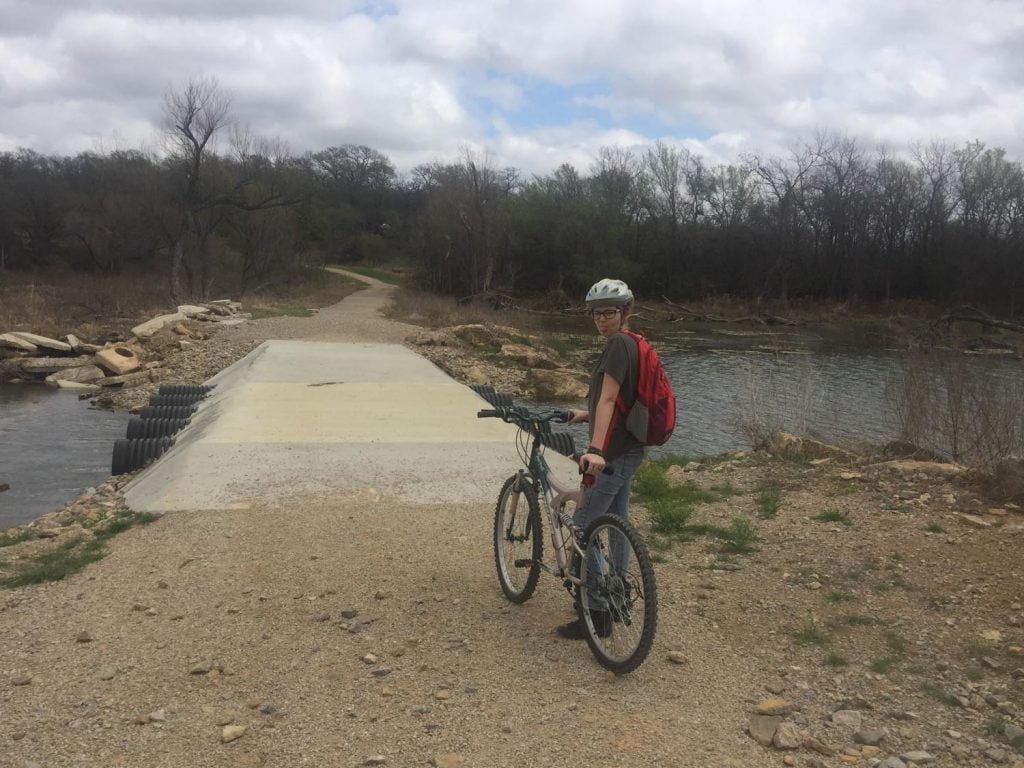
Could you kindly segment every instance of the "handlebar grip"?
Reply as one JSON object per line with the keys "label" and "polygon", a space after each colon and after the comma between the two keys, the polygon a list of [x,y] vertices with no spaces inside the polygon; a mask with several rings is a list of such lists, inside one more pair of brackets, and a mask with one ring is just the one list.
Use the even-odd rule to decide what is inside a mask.
{"label": "handlebar grip", "polygon": [[570,411],[560,411],[557,417],[552,420],[562,423],[567,423],[571,420],[572,415]]}
{"label": "handlebar grip", "polygon": [[479,418],[496,417],[500,417],[503,415],[501,411],[493,409],[483,409],[478,411],[477,416]]}

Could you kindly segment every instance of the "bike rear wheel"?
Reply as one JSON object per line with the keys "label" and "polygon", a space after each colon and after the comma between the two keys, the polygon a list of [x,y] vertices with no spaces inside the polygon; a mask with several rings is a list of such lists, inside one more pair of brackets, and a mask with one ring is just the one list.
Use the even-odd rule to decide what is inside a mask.
{"label": "bike rear wheel", "polygon": [[632,672],[645,660],[652,646],[657,623],[657,599],[654,569],[647,546],[635,528],[627,521],[613,514],[603,514],[594,519],[584,533],[584,553],[580,573],[581,585],[577,591],[577,611],[580,620],[586,628],[586,641],[601,666],[618,673]]}
{"label": "bike rear wheel", "polygon": [[513,603],[523,603],[533,595],[538,581],[543,554],[543,542],[540,511],[537,495],[527,477],[516,474],[505,481],[500,492],[496,506],[494,522],[494,553],[499,582],[506,597]]}

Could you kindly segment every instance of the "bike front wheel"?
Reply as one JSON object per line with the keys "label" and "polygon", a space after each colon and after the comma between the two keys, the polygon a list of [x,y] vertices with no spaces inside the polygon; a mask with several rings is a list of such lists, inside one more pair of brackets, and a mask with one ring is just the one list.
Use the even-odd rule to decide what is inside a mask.
{"label": "bike front wheel", "polygon": [[606,668],[620,674],[635,670],[646,659],[654,640],[657,618],[657,595],[653,564],[647,546],[635,528],[627,521],[614,514],[603,514],[594,519],[584,533],[584,553],[580,573],[581,584],[577,591],[577,609],[579,618],[585,627],[588,645],[600,664]]}
{"label": "bike front wheel", "polygon": [[537,495],[528,478],[517,474],[506,480],[500,492],[496,506],[494,522],[494,552],[499,582],[506,597],[513,603],[523,603],[533,595],[538,581],[543,554],[543,543],[540,511]]}

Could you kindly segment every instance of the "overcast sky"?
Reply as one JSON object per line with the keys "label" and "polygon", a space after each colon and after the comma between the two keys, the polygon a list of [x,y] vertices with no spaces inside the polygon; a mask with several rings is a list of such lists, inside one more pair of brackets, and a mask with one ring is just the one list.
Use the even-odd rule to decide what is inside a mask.
{"label": "overcast sky", "polygon": [[750,151],[773,153],[824,128],[901,149],[916,140],[983,141],[1024,157],[1024,2],[1018,0],[538,0],[356,1],[276,0],[0,0],[0,150],[27,147],[50,154],[135,146],[159,150],[163,94],[195,76],[214,76],[232,97],[234,118],[261,134],[281,137],[295,153],[349,143],[366,144],[387,154],[403,172],[424,161],[454,158],[461,146],[489,151],[499,164],[543,173],[566,161],[586,171],[600,145],[646,146],[658,139],[687,146],[717,163]]}

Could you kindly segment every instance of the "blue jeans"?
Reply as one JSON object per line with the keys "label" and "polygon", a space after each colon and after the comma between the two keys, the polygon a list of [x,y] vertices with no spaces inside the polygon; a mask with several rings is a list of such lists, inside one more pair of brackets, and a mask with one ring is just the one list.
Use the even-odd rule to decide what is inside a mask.
{"label": "blue jeans", "polygon": [[[605,513],[615,514],[625,520],[629,520],[629,505],[632,477],[644,459],[644,447],[640,446],[606,463],[612,470],[611,474],[598,473],[594,484],[588,491],[584,505],[575,511],[573,521],[582,534],[593,519]],[[630,548],[624,536],[612,536],[610,558],[613,567],[618,574],[624,574],[629,566]],[[606,570],[602,559],[595,550],[588,553],[587,570],[591,577],[599,578]],[[600,609],[605,603],[603,598],[592,598],[590,602],[593,607]]]}

